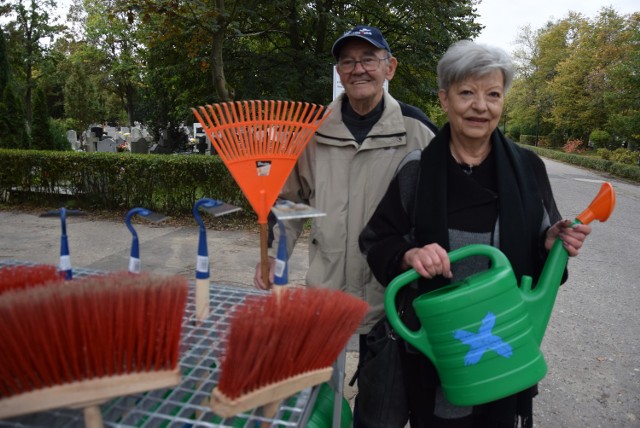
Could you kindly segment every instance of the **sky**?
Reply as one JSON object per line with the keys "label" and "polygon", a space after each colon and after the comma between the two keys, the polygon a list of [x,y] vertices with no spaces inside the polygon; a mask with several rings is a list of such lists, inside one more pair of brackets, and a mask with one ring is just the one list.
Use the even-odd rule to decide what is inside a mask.
{"label": "sky", "polygon": [[594,19],[603,7],[612,7],[620,16],[640,11],[640,1],[636,0],[514,0],[507,1],[503,0],[482,0],[477,7],[478,22],[486,27],[475,41],[486,44],[499,46],[511,54],[515,48],[515,41],[525,25],[530,25],[533,30],[541,29],[549,20],[555,21],[568,17],[569,11],[579,12],[587,18]]}

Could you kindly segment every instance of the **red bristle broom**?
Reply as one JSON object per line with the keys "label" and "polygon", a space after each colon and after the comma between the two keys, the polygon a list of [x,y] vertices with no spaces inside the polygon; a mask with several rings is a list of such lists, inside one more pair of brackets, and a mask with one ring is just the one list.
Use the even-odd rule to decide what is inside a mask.
{"label": "red bristle broom", "polygon": [[269,277],[267,219],[269,212],[297,160],[316,130],[327,116],[325,107],[310,103],[267,100],[252,100],[221,103],[192,109],[195,116],[207,134],[212,144],[256,212],[261,229],[261,267],[264,283],[269,285]]}
{"label": "red bristle broom", "polygon": [[0,413],[0,419],[62,407],[84,408],[85,424],[90,427],[102,427],[102,419],[99,404],[115,397],[177,385],[180,381],[179,356],[181,328],[188,290],[187,279],[177,276],[130,275],[126,272],[73,280],[73,284],[62,281],[51,282],[38,286],[8,291],[0,295]]}
{"label": "red bristle broom", "polygon": [[0,295],[11,290],[18,290],[40,285],[52,281],[64,279],[64,275],[58,271],[58,268],[52,265],[35,265],[31,266],[23,265],[7,266],[0,269]]}
{"label": "red bristle broom", "polygon": [[368,310],[368,303],[343,292],[324,288],[292,287],[285,293],[249,297],[232,315],[225,354],[220,367],[221,373],[218,385],[213,391],[210,404],[213,411],[222,417],[228,417],[263,405],[263,416],[274,417],[282,399],[304,389],[328,381],[332,374],[332,366]]}

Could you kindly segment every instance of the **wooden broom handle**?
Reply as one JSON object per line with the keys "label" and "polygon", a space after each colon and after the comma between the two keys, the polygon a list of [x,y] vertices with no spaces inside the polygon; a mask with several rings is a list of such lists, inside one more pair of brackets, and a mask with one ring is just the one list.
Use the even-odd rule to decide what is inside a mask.
{"label": "wooden broom handle", "polygon": [[261,257],[261,264],[262,278],[264,283],[270,290],[271,286],[269,279],[269,270],[268,243],[268,223],[264,223],[260,225],[260,229]]}

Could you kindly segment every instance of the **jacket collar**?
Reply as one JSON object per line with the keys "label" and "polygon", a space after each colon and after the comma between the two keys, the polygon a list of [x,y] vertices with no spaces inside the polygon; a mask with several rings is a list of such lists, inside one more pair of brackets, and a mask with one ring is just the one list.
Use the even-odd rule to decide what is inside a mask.
{"label": "jacket collar", "polygon": [[[385,90],[384,93],[384,110],[380,119],[372,128],[368,136],[362,144],[361,149],[368,149],[398,145],[404,144],[404,138],[406,134],[402,113],[399,103]],[[316,139],[319,144],[323,144],[337,146],[358,146],[351,133],[347,128],[342,120],[341,107],[345,94],[343,93],[329,105],[330,111],[329,115],[318,129],[316,133]]]}

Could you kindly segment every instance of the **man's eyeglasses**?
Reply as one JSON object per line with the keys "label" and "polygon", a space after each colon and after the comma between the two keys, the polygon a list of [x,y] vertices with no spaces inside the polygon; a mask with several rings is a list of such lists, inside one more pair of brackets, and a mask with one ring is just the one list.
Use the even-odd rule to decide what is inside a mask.
{"label": "man's eyeglasses", "polygon": [[381,61],[390,59],[390,56],[379,58],[375,56],[365,57],[358,61],[351,59],[342,59],[337,63],[337,67],[340,72],[347,73],[351,72],[356,68],[356,64],[360,63],[365,71],[376,71],[379,67]]}

